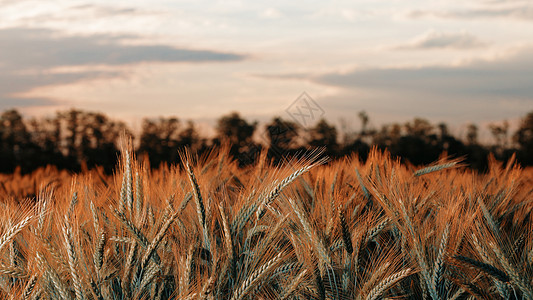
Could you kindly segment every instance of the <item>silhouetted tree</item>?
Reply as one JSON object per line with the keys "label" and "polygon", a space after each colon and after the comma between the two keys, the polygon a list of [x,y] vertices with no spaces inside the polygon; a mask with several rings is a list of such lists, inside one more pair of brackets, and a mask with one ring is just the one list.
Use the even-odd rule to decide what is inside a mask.
{"label": "silhouetted tree", "polygon": [[30,170],[38,167],[53,164],[61,168],[65,167],[64,157],[61,151],[61,126],[58,118],[47,118],[40,120],[33,117],[27,124],[28,131],[31,136],[31,146],[26,149],[31,152],[31,160],[32,167]]}
{"label": "silhouetted tree", "polygon": [[170,162],[174,163],[178,161],[178,150],[180,146],[180,141],[179,120],[173,117],[169,118],[164,118],[162,117],[156,120],[146,119],[143,120],[142,129],[140,137],[140,142],[139,151],[148,155],[151,166],[158,166],[163,162]]}
{"label": "silhouetted tree", "polygon": [[119,136],[123,133],[131,135],[125,124],[122,122],[112,120],[102,113],[88,112],[72,109],[68,111],[57,113],[56,119],[51,121],[54,129],[50,139],[54,141],[65,155],[64,161],[65,167],[71,170],[78,171],[82,165],[89,167],[100,166],[104,166],[105,172],[111,172],[117,159],[117,154],[119,150],[117,146]]}
{"label": "silhouetted tree", "polygon": [[297,143],[296,139],[298,136],[299,126],[295,123],[290,121],[286,121],[276,116],[266,127],[266,134],[269,144],[269,149],[268,156],[274,159],[274,163],[276,164],[282,161],[282,160],[291,156],[297,151]]}
{"label": "silhouetted tree", "polygon": [[384,124],[373,136],[373,144],[377,145],[382,148],[390,147],[398,142],[402,135],[402,126],[397,123],[392,124]]}
{"label": "silhouetted tree", "polygon": [[449,133],[448,126],[444,123],[438,123],[439,133],[439,138],[437,146],[437,151],[441,152],[445,152],[450,155],[454,156],[458,156],[466,153],[466,147],[464,143],[460,140],[456,138]]}
{"label": "silhouetted tree", "polygon": [[437,136],[434,132],[434,128],[427,120],[419,118],[415,118],[412,122],[408,122],[404,124],[405,134],[396,143],[391,145],[391,153],[411,162],[418,165],[422,164],[426,164],[436,160],[441,152],[439,148],[439,140]]}
{"label": "silhouetted tree", "polygon": [[358,116],[361,122],[361,126],[360,137],[361,139],[365,137],[367,134],[367,128],[369,120],[368,114],[364,111],[360,111],[358,114]]}
{"label": "silhouetted tree", "polygon": [[0,115],[0,155],[2,158],[2,162],[0,169],[3,172],[12,172],[16,166],[25,167],[27,163],[24,159],[24,150],[30,143],[29,137],[30,137],[21,115],[15,110],[8,110]]}
{"label": "silhouetted tree", "polygon": [[287,150],[295,146],[295,139],[298,135],[299,126],[294,122],[282,120],[281,118],[277,117],[272,120],[266,127],[266,130],[270,144],[270,148],[276,148],[282,150]]}
{"label": "silhouetted tree", "polygon": [[15,110],[8,110],[0,115],[0,136],[2,139],[4,147],[16,148],[16,150],[22,150],[18,148],[28,142],[29,136],[26,126],[23,121],[22,116]]}
{"label": "silhouetted tree", "polygon": [[252,138],[258,122],[248,123],[245,119],[244,121],[236,111],[220,118],[217,123],[217,142],[219,143],[223,140],[229,141],[231,145],[230,152],[231,155],[238,159],[241,165],[245,165],[253,162],[259,150],[258,146],[254,143]]}
{"label": "silhouetted tree", "polygon": [[513,137],[514,141],[518,144],[519,150],[519,159],[522,163],[531,165],[533,162],[533,111],[527,114],[522,120],[520,125],[517,131]]}
{"label": "silhouetted tree", "polygon": [[492,134],[495,141],[495,143],[493,146],[493,150],[499,158],[501,158],[505,149],[507,148],[507,145],[509,124],[506,120],[501,123],[502,124],[493,123],[489,125],[489,128]]}
{"label": "silhouetted tree", "polygon": [[240,147],[251,141],[254,132],[257,124],[256,122],[250,123],[240,117],[239,113],[235,112],[230,114],[222,117],[218,120],[217,127],[218,137],[226,139],[232,144],[237,145]]}
{"label": "silhouetted tree", "polygon": [[439,123],[437,126],[439,130],[439,136],[442,141],[448,137],[449,137],[448,126],[444,123]]}
{"label": "silhouetted tree", "polygon": [[180,132],[179,137],[179,147],[188,147],[194,151],[198,151],[203,147],[205,146],[201,144],[203,143],[198,134],[196,130],[194,122],[193,122],[189,120],[187,123],[187,127]]}
{"label": "silhouetted tree", "polygon": [[472,168],[477,170],[484,171],[487,166],[487,162],[488,150],[484,147],[479,144],[478,139],[478,127],[474,124],[469,124],[467,127],[466,138],[466,142],[465,149],[464,153],[458,153],[459,155],[463,154],[466,155],[465,162]]}
{"label": "silhouetted tree", "polygon": [[73,109],[69,111],[59,115],[64,118],[66,122],[66,126],[67,144],[66,142],[67,154],[68,156],[74,158],[77,156],[77,151],[78,129],[78,125],[79,121],[78,117],[81,112],[77,110]]}
{"label": "silhouetted tree", "polygon": [[407,135],[409,135],[421,138],[427,138],[433,135],[433,132],[434,128],[429,121],[419,118],[415,118],[412,122],[408,122],[404,125]]}
{"label": "silhouetted tree", "polygon": [[115,165],[117,160],[119,150],[117,144],[119,138],[121,134],[131,135],[125,124],[121,122],[111,120],[105,115],[101,113],[87,112],[82,112],[80,126],[80,142],[79,147],[80,157],[79,159],[86,163],[88,167],[100,166],[104,166],[106,172],[112,172],[111,166]]}
{"label": "silhouetted tree", "polygon": [[467,136],[466,134],[467,143],[470,145],[474,145],[478,143],[478,127],[474,124],[469,124],[467,128]]}
{"label": "silhouetted tree", "polygon": [[337,131],[334,125],[329,125],[325,119],[321,119],[315,126],[310,129],[308,142],[309,146],[316,147],[326,147],[326,151],[328,155],[332,156],[336,155],[338,150],[337,135]]}

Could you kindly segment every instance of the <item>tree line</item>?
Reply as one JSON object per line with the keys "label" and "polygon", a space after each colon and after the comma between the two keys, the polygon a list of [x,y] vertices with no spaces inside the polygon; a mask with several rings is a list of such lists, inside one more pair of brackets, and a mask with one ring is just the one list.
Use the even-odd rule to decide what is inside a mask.
{"label": "tree line", "polygon": [[136,142],[136,152],[139,157],[147,159],[152,167],[157,167],[163,163],[176,163],[180,160],[179,151],[188,148],[201,155],[209,152],[225,143],[229,145],[231,154],[242,167],[251,163],[258,157],[264,147],[268,148],[267,156],[277,163],[314,147],[324,147],[327,155],[336,158],[356,153],[365,160],[371,147],[389,150],[392,155],[415,164],[427,164],[437,160],[443,152],[454,157],[463,157],[464,161],[473,168],[482,171],[486,169],[488,156],[492,153],[497,159],[504,161],[514,155],[522,165],[533,165],[533,110],[523,118],[517,131],[510,133],[508,123],[489,125],[494,143],[483,144],[478,141],[478,126],[470,124],[463,139],[451,135],[445,123],[435,125],[424,119],[417,118],[405,123],[386,124],[377,129],[369,127],[369,116],[364,112],[360,112],[357,117],[361,125],[359,130],[339,129],[322,118],[312,128],[304,128],[295,122],[275,117],[261,129],[256,122],[249,122],[235,112],[221,117],[217,121],[215,137],[209,138],[199,135],[196,125],[191,121],[183,122],[176,117],[144,118],[140,132],[134,135],[124,122],[109,118],[106,114],[72,109],[67,111],[57,112],[53,117],[24,119],[17,110],[6,110],[0,116],[0,173],[11,173],[15,171],[26,173],[48,164],[75,172],[101,165],[110,174],[116,165],[119,150],[118,139],[123,134],[132,136]]}

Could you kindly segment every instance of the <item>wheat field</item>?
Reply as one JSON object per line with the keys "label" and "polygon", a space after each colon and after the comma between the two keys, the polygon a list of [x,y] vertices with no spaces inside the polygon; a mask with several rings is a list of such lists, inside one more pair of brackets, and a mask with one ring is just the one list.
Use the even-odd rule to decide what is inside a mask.
{"label": "wheat field", "polygon": [[254,165],[240,169],[229,157],[227,148],[199,158],[189,153],[181,153],[183,164],[151,170],[134,157],[130,150],[124,150],[114,176],[107,176],[97,169],[76,176],[50,168],[40,170],[30,175],[4,175],[0,177],[1,212],[0,245],[0,299],[367,299],[533,299],[533,170],[524,170],[510,162],[505,166],[492,159],[488,173],[476,174],[456,160],[443,159],[425,168],[404,164],[374,149],[364,164],[355,156],[330,162],[316,150],[275,168],[269,163],[264,152]]}

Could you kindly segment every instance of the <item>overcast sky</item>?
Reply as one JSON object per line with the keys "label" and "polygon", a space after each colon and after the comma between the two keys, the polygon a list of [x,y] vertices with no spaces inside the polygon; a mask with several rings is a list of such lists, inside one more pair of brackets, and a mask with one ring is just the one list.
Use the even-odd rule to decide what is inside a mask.
{"label": "overcast sky", "polygon": [[405,121],[417,116],[460,127],[471,121],[481,124],[506,119],[517,120],[533,109],[533,3],[529,0],[439,0],[279,1],[174,1],[162,0],[96,1],[60,0],[54,1],[0,0],[0,110],[16,108],[28,115],[43,115],[72,107],[103,112],[136,123],[143,116],[176,115],[182,119],[208,120],[236,110],[249,119],[266,120],[276,115],[289,118],[288,110],[304,90],[321,110],[321,116],[334,120],[342,118],[357,124],[356,113],[365,109],[375,125],[396,121]]}

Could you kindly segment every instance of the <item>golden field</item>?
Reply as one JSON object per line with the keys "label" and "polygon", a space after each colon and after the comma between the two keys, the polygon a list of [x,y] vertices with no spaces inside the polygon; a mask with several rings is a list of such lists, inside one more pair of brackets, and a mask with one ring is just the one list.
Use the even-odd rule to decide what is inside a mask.
{"label": "golden field", "polygon": [[255,165],[240,169],[229,157],[226,148],[199,159],[187,153],[181,154],[182,165],[150,170],[125,150],[115,175],[107,176],[97,169],[74,175],[49,167],[24,176],[17,174],[0,176],[1,217],[0,242],[0,299],[385,299],[533,299],[533,170],[524,170],[510,162],[505,166],[491,159],[489,172],[480,175],[454,160],[443,160],[425,168],[403,164],[374,149],[364,164],[356,156],[329,162],[318,151],[289,161],[280,167],[272,166],[263,154]]}

